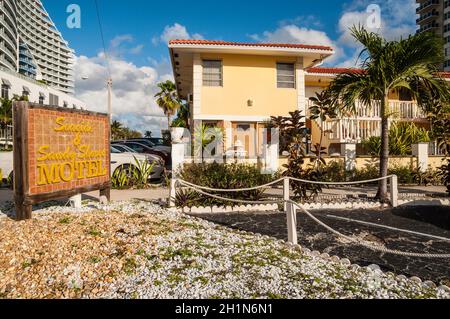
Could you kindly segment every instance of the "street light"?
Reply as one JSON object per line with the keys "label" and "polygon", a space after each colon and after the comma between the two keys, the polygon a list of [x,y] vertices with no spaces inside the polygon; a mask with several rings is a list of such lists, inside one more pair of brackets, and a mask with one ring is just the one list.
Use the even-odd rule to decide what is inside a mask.
{"label": "street light", "polygon": [[[107,111],[110,121],[112,117],[112,83],[113,85],[112,79],[110,76],[107,81],[108,98],[107,107]],[[84,80],[88,80],[89,78],[89,76],[82,76],[81,79]]]}

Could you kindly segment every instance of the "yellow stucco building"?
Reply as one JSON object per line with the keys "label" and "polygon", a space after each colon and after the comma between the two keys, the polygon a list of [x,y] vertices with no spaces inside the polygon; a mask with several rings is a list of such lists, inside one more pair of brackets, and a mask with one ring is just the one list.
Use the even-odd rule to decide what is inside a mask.
{"label": "yellow stucco building", "polygon": [[[319,67],[325,60],[334,54],[333,48],[324,46],[294,44],[250,43],[198,40],[171,40],[169,47],[177,89],[180,97],[188,101],[190,107],[191,123],[200,123],[219,127],[230,133],[226,134],[225,150],[233,150],[238,145],[243,147],[248,157],[256,157],[260,155],[263,141],[262,131],[271,116],[288,116],[289,112],[300,110],[307,118],[306,122],[312,133],[312,143],[316,143],[320,138],[319,122],[308,120],[309,98],[325,88],[338,73],[348,71],[348,69],[330,68]],[[376,105],[370,108],[359,107],[356,115],[350,118],[340,118],[323,124],[328,132],[324,137],[324,143],[331,153],[340,151],[340,145],[351,142],[355,144],[370,136],[380,135],[380,123],[379,110]],[[411,121],[426,125],[426,117],[417,107],[416,103],[407,97],[392,93],[390,105],[396,119]],[[448,79],[450,74],[444,74]]]}

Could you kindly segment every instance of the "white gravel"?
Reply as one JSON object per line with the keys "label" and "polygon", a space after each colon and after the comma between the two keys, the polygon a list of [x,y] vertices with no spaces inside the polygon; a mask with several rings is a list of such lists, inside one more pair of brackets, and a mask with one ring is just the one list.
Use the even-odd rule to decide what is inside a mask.
{"label": "white gravel", "polygon": [[[422,283],[372,269],[355,267],[336,260],[325,259],[298,247],[291,247],[275,239],[236,231],[165,209],[156,204],[142,201],[116,202],[106,207],[90,201],[81,211],[67,207],[57,206],[47,207],[34,212],[34,222],[17,223],[7,218],[0,219],[0,257],[0,266],[7,265],[9,272],[0,272],[0,297],[7,298],[23,297],[28,298],[222,298],[432,298],[450,298],[448,290],[427,287]],[[52,254],[52,231],[60,236],[54,240],[63,242],[65,248],[53,255],[65,262],[60,267],[57,260],[51,259],[51,266],[36,262],[24,265],[25,252],[41,249],[37,256]],[[22,251],[11,252],[7,241],[14,241],[17,236],[29,236],[34,233],[28,227],[42,227],[42,236]],[[99,227],[93,235],[92,227],[89,234],[81,239],[77,232],[85,234],[89,224]],[[118,243],[126,245],[121,255],[117,257]],[[0,206],[0,213],[11,208]],[[75,251],[68,248],[84,244]],[[49,231],[45,223],[52,223]],[[58,227],[66,227],[62,232]]]}

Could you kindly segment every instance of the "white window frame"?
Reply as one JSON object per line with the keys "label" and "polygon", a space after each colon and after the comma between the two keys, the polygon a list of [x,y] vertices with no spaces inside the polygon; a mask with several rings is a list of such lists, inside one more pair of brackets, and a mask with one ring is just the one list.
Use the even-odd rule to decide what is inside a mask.
{"label": "white window frame", "polygon": [[[207,87],[223,87],[224,85],[223,66],[223,61],[219,59],[203,59],[202,62],[202,86]],[[220,63],[220,85],[215,85],[207,84],[204,82],[208,80],[205,80],[205,62],[216,62]]]}
{"label": "white window frame", "polygon": [[[297,82],[296,75],[296,63],[294,62],[288,62],[278,61],[280,62],[276,62],[276,87],[279,89],[296,89]],[[279,81],[278,79],[279,75],[279,71],[278,66],[281,65],[293,65],[293,87],[281,87],[280,88],[279,83],[292,83],[292,82],[284,81]]]}

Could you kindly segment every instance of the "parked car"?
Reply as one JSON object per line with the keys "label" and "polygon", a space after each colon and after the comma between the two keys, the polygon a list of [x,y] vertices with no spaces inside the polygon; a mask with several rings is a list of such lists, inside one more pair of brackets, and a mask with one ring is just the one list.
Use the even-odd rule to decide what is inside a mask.
{"label": "parked car", "polygon": [[[155,149],[160,150],[169,154],[171,153],[171,147],[166,145],[164,145],[164,141],[163,139],[147,138],[141,138],[139,139],[132,139],[131,141],[137,142],[141,143],[145,145],[149,145],[149,147],[151,143]],[[156,143],[155,141],[156,139]]]}
{"label": "parked car", "polygon": [[154,143],[155,145],[160,146],[168,146],[164,144],[166,143],[165,142],[163,138],[153,137],[151,138],[145,138],[147,139]]}
{"label": "parked car", "polygon": [[128,141],[123,141],[125,142],[113,142],[113,146],[117,144],[122,145],[124,145],[132,149],[136,152],[142,154],[150,154],[157,155],[161,157],[162,157],[166,164],[166,166],[171,166],[171,158],[170,154],[167,153],[162,151],[157,150],[151,147],[141,143]]}
{"label": "parked car", "polygon": [[136,153],[137,155],[137,152],[130,148],[125,145],[119,144],[114,144],[113,148],[114,147],[117,150],[123,153]]}
{"label": "parked car", "polygon": [[136,165],[137,165],[136,161],[146,161],[154,165],[152,173],[150,177],[151,180],[159,180],[164,177],[165,169],[165,164],[163,160],[158,156],[150,154],[140,154],[129,152],[122,152],[111,145],[111,171],[112,175],[118,170],[124,170],[130,171],[133,169],[137,169]]}
{"label": "parked car", "polygon": [[[117,169],[132,169],[136,167],[136,162],[135,158],[139,161],[147,161],[154,164],[153,171],[150,177],[152,181],[153,180],[159,180],[163,178],[165,173],[165,162],[161,157],[150,154],[141,154],[130,152],[122,152],[118,150],[111,146],[111,176],[115,173]],[[2,179],[12,178],[13,170],[13,152],[0,152],[0,169],[2,169]]]}
{"label": "parked car", "polygon": [[163,145],[158,145],[154,143],[154,142],[147,138],[136,138],[132,139],[119,141],[114,141],[113,143],[135,142],[140,143],[149,147],[156,150],[161,151],[169,155],[170,155],[171,151],[171,147]]}

